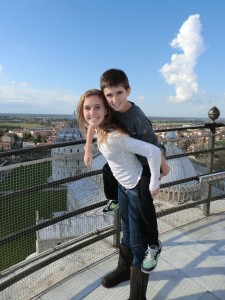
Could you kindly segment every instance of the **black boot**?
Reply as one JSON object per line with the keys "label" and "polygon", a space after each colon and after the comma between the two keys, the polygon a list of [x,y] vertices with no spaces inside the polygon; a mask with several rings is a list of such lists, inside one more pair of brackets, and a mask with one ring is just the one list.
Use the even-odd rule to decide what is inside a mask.
{"label": "black boot", "polygon": [[146,274],[144,273],[139,269],[132,266],[131,268],[130,285],[130,295],[129,300],[147,300],[146,296],[147,286],[148,286],[149,274]]}
{"label": "black boot", "polygon": [[122,244],[120,245],[119,256],[118,265],[116,269],[112,272],[108,274],[104,277],[102,281],[102,285],[107,288],[110,288],[115,286],[122,282],[130,279],[130,269],[133,259],[133,252]]}

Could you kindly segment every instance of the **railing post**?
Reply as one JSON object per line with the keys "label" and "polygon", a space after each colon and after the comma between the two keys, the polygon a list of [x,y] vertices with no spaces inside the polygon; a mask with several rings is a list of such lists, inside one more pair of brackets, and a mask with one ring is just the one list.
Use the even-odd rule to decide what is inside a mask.
{"label": "railing post", "polygon": [[[214,150],[215,144],[215,132],[216,124],[215,120],[219,117],[220,113],[220,112],[217,107],[214,107],[209,110],[208,115],[212,122],[210,123],[205,124],[207,128],[208,127],[210,129],[211,135],[209,140],[208,149]],[[207,197],[207,201],[203,206],[203,215],[208,216],[209,216],[210,212],[211,193],[212,191],[212,183],[208,182],[207,183],[206,193]],[[214,151],[210,152],[209,151],[209,156],[207,168],[208,173],[212,173],[213,169],[214,153]]]}
{"label": "railing post", "polygon": [[117,248],[119,248],[121,236],[121,221],[119,211],[119,209],[118,209],[114,211],[114,228],[116,231],[116,232],[113,237],[113,246]]}

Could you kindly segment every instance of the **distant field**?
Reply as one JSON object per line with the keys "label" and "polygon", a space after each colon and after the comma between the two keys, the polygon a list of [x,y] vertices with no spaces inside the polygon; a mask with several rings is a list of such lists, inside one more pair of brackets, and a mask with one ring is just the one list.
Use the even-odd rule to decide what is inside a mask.
{"label": "distant field", "polygon": [[[66,189],[58,190],[57,188],[45,189],[47,190],[38,191],[7,199],[7,197],[0,200],[0,210],[1,214],[0,219],[0,236],[1,238],[35,225],[37,211],[40,218],[47,219],[52,219],[52,212],[66,210],[66,205],[67,193]],[[20,190],[40,185],[47,182],[52,171],[50,162],[47,162],[28,166],[22,166],[11,171],[9,173],[0,183],[0,191],[7,191]],[[30,233],[29,235],[13,240],[9,243],[0,247],[0,271],[5,269],[23,260],[28,256],[35,251],[36,233]]]}
{"label": "distant field", "polygon": [[[152,124],[153,128],[156,129],[161,128],[174,127],[178,128],[176,127],[182,127],[184,124],[188,126],[192,126],[193,124],[189,122],[172,122],[174,121],[169,122],[165,123],[167,122],[163,122],[153,121]],[[201,123],[200,125],[202,125]]]}
{"label": "distant field", "polygon": [[37,123],[23,123],[17,122],[19,123],[13,122],[0,122],[0,128],[11,127],[16,128],[29,129],[42,128],[46,128],[46,125],[41,125]]}

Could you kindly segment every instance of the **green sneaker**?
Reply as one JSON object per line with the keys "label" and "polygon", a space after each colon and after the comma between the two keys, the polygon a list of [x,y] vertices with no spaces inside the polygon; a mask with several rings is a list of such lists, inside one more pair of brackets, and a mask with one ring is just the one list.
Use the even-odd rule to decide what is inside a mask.
{"label": "green sneaker", "polygon": [[110,200],[107,205],[103,210],[104,213],[111,212],[119,208],[119,206],[118,201],[114,200]]}
{"label": "green sneaker", "polygon": [[157,265],[159,257],[161,252],[162,246],[160,240],[159,243],[159,247],[155,245],[149,246],[148,247],[145,257],[142,263],[141,268],[142,272],[147,273],[149,273],[154,270]]}

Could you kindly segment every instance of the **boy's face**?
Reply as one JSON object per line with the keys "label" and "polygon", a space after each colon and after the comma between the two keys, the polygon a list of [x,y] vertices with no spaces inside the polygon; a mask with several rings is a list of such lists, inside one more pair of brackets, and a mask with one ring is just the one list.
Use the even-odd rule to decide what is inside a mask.
{"label": "boy's face", "polygon": [[126,112],[131,106],[131,105],[127,98],[130,94],[130,89],[127,89],[127,90],[123,87],[121,86],[117,86],[119,87],[114,87],[108,88],[110,87],[105,88],[103,92],[111,108],[119,112]]}

